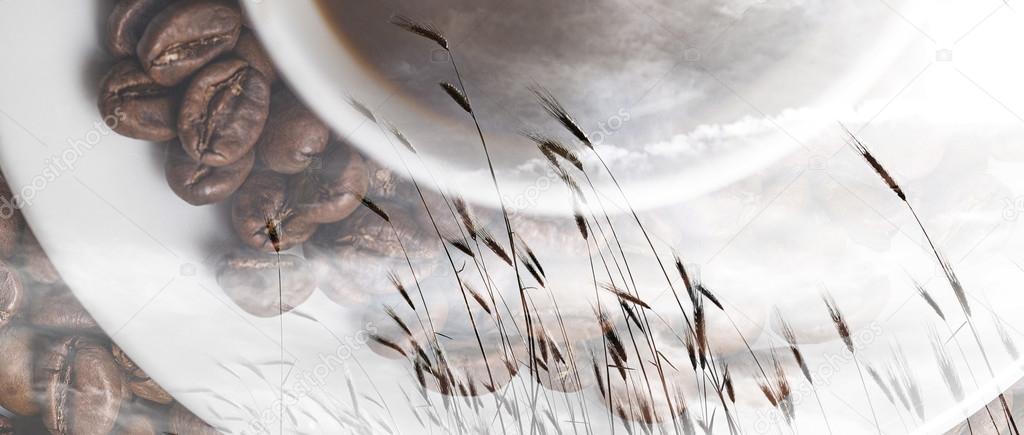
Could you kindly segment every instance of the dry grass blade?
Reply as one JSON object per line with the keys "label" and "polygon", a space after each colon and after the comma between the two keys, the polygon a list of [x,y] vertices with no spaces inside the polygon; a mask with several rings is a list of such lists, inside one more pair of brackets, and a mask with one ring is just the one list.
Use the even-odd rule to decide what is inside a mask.
{"label": "dry grass blade", "polygon": [[765,397],[772,406],[777,408],[779,403],[774,392],[771,387],[768,383],[762,380],[758,380],[758,386],[761,391]]}
{"label": "dry grass blade", "polygon": [[619,288],[614,283],[602,283],[601,287],[607,291],[616,295],[619,299],[636,304],[646,309],[651,309],[651,306],[639,298]]}
{"label": "dry grass blade", "polygon": [[505,249],[501,246],[491,234],[482,229],[478,229],[477,234],[482,240],[485,246],[506,263],[511,267],[513,264],[512,260]]}
{"label": "dry grass blade", "polygon": [[795,410],[793,400],[791,385],[781,363],[775,356],[773,351],[772,357],[774,365],[776,380],[776,397],[780,409],[785,416],[788,422],[792,423],[795,417]]}
{"label": "dry grass blade", "polygon": [[591,352],[592,367],[599,390],[600,394],[606,399],[608,397],[603,376],[602,372],[596,358],[593,354],[593,352]]}
{"label": "dry grass blade", "polygon": [[385,307],[385,314],[394,321],[399,328],[410,338],[414,337],[411,330],[407,325],[398,315],[391,307]]}
{"label": "dry grass blade", "polygon": [[945,320],[945,316],[941,309],[937,303],[927,290],[920,284],[915,281],[914,285],[917,290],[919,294],[924,300],[939,317],[943,320]]}
{"label": "dry grass blade", "polygon": [[444,91],[464,110],[468,113],[472,113],[472,108],[468,99],[466,98],[465,94],[454,85],[447,82],[443,82],[439,84]]}
{"label": "dry grass blade", "polygon": [[492,314],[491,308],[484,297],[474,288],[468,283],[464,282],[463,284],[464,288],[468,291],[473,298],[488,315]]}
{"label": "dry grass blade", "polygon": [[931,345],[941,374],[944,382],[956,401],[962,401],[964,397],[964,391],[963,386],[955,365],[943,346],[942,342],[933,328],[930,332],[931,338]]}
{"label": "dry grass blade", "polygon": [[375,203],[368,198],[364,197],[361,199],[362,205],[371,211],[383,220],[390,223],[390,216],[381,208]]}
{"label": "dry grass blade", "polygon": [[390,22],[395,25],[409,32],[431,40],[438,44],[442,49],[449,50],[449,45],[447,39],[432,25],[417,22],[408,17],[400,15],[396,15],[391,18]]}
{"label": "dry grass blade", "polygon": [[581,211],[578,203],[574,203],[574,218],[577,228],[581,235],[584,240],[588,240],[589,236],[588,228],[586,220],[583,215]]}
{"label": "dry grass blade", "polygon": [[866,147],[851,131],[841,124],[840,124],[849,137],[849,143],[867,162],[893,192],[895,192],[900,199],[905,202],[908,199],[902,189],[892,176],[870,152]]}
{"label": "dry grass blade", "polygon": [[696,349],[694,341],[692,334],[684,334],[684,344],[692,367],[695,372],[697,368],[697,362]]}
{"label": "dry grass blade", "polygon": [[402,355],[403,357],[407,357],[406,351],[396,344],[378,335],[374,334],[370,334],[370,339],[376,342],[381,345],[391,349]]}
{"label": "dry grass blade", "polygon": [[895,363],[895,370],[898,372],[903,389],[906,393],[915,413],[919,418],[923,419],[925,412],[924,402],[920,388],[916,380],[913,375],[914,373],[911,369],[901,348],[895,347],[893,352]]}
{"label": "dry grass blade", "polygon": [[831,296],[826,294],[823,299],[829,312],[830,317],[838,334],[851,354],[856,352],[852,341],[850,328],[842,313]]}
{"label": "dry grass blade", "polygon": [[952,266],[945,257],[939,255],[939,259],[945,275],[955,294],[963,310],[969,318],[972,315],[965,291]]}
{"label": "dry grass blade", "polygon": [[538,272],[543,276],[546,277],[546,273],[541,265],[539,260],[535,253],[532,249],[520,235],[516,234],[516,237],[519,241],[518,246],[519,250],[526,251],[526,257],[524,260],[528,259],[529,261],[524,261],[524,263],[532,263],[536,267]]}
{"label": "dry grass blade", "polygon": [[1013,360],[1017,360],[1019,357],[1019,352],[1017,347],[1013,338],[1006,329],[1006,327],[1000,319],[996,318],[995,321],[995,326],[998,334],[1007,352]]}
{"label": "dry grass blade", "polygon": [[703,296],[709,300],[719,309],[724,311],[724,307],[716,296],[708,289],[702,284],[698,284],[698,288],[700,292]]}
{"label": "dry grass blade", "polygon": [[475,254],[469,246],[462,240],[455,238],[446,238],[448,244],[455,248],[466,255],[470,257],[475,257]]}
{"label": "dry grass blade", "polygon": [[697,301],[697,294],[694,287],[694,283],[691,279],[688,272],[681,259],[677,254],[674,258],[677,270],[686,288],[687,292],[692,304],[696,305]]}
{"label": "dry grass blade", "polygon": [[735,391],[732,376],[728,365],[723,364],[723,382],[724,388],[731,402],[735,403],[736,401]]}
{"label": "dry grass blade", "polygon": [[575,137],[588,147],[593,148],[593,144],[587,135],[559,101],[547,90],[539,86],[531,87],[531,91],[535,94],[545,111],[557,121]]}
{"label": "dry grass blade", "polygon": [[357,111],[372,122],[377,123],[378,121],[372,110],[367,107],[366,105],[359,101],[354,98],[349,98],[349,104]]}
{"label": "dry grass blade", "polygon": [[413,302],[407,290],[404,285],[401,281],[399,277],[393,272],[388,272],[388,279],[400,294],[409,306],[414,310],[416,310],[415,304]]}
{"label": "dry grass blade", "polygon": [[904,390],[903,385],[900,381],[893,366],[889,366],[886,373],[888,383],[897,399],[898,399],[900,403],[908,412],[912,412],[913,409],[906,391]]}
{"label": "dry grass blade", "polygon": [[814,382],[808,367],[800,349],[798,343],[795,333],[791,325],[787,322],[779,311],[776,311],[777,319],[779,323],[782,334],[788,345],[802,373],[807,381],[813,386]]}
{"label": "dry grass blade", "polygon": [[700,365],[703,369],[706,365],[706,358],[708,347],[708,341],[704,305],[702,300],[698,300],[694,308],[694,331]]}
{"label": "dry grass blade", "polygon": [[620,306],[626,314],[628,319],[634,323],[638,328],[642,332],[646,333],[645,329],[642,324],[640,320],[637,316],[635,312],[631,307],[631,306],[624,301],[620,300]]}
{"label": "dry grass blade", "polygon": [[584,195],[582,190],[576,180],[566,171],[557,165],[553,165],[552,168],[559,178],[567,187],[574,196],[576,200],[583,203],[587,203],[586,197]]}
{"label": "dry grass blade", "polygon": [[388,129],[397,140],[412,153],[416,154],[417,152],[406,135],[402,132],[395,126],[389,123],[385,123]]}
{"label": "dry grass blade", "polygon": [[529,257],[520,253],[518,256],[519,259],[530,274],[542,288],[546,286],[545,281],[535,265],[534,264]]}
{"label": "dry grass blade", "polygon": [[536,143],[540,151],[546,155],[555,155],[567,161],[578,170],[583,171],[584,167],[582,162],[576,154],[565,146],[556,140],[533,133],[526,133],[526,137]]}
{"label": "dry grass blade", "polygon": [[452,199],[452,201],[458,215],[463,225],[473,240],[476,240],[478,236],[476,221],[463,198],[457,196]]}
{"label": "dry grass blade", "polygon": [[892,392],[884,381],[880,375],[874,368],[871,364],[865,364],[865,368],[869,375],[883,393],[887,400],[894,405],[896,404],[895,398]]}
{"label": "dry grass blade", "polygon": [[625,348],[615,331],[615,327],[603,312],[599,310],[596,314],[601,330],[605,332],[605,337],[608,342],[612,356],[624,361],[628,360],[626,355]]}

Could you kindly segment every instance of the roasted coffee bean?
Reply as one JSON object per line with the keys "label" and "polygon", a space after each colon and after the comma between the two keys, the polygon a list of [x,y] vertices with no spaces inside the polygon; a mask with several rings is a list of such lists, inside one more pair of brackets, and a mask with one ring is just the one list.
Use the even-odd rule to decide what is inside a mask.
{"label": "roasted coffee bean", "polygon": [[141,70],[134,60],[128,59],[116,63],[101,81],[98,105],[100,112],[108,126],[117,133],[129,137],[143,140],[158,141],[170,140],[176,136],[176,126],[178,95],[175,89],[165,87],[155,82]]}
{"label": "roasted coffee bean", "polygon": [[253,248],[267,252],[272,252],[289,249],[306,241],[317,228],[316,224],[299,219],[295,210],[286,197],[287,180],[285,176],[266,170],[254,171],[234,196],[232,204],[232,225],[244,243]]}
{"label": "roasted coffee bean", "polygon": [[[330,299],[343,306],[366,303],[375,295],[392,294],[397,291],[388,279],[389,274],[395,274],[407,288],[413,289],[416,279],[423,280],[434,272],[440,264],[438,257],[440,247],[436,239],[415,222],[407,210],[391,203],[379,203],[395,228],[365,207],[358,208],[348,219],[334,224],[322,225],[310,241],[304,245],[304,252],[311,263],[320,288]],[[417,275],[414,279],[405,258],[406,251]]]}
{"label": "roasted coffee bean", "polygon": [[278,80],[278,74],[268,54],[253,32],[244,28],[234,49],[234,54],[238,57],[246,61],[253,67],[260,71],[267,79],[272,84]]}
{"label": "roasted coffee bean", "polygon": [[7,417],[0,414],[0,435],[13,435],[15,428],[14,421]]}
{"label": "roasted coffee bean", "polygon": [[125,354],[123,350],[117,345],[112,345],[112,354],[115,361],[122,370],[124,374],[129,388],[136,396],[149,401],[161,404],[169,404],[175,399],[154,381]]}
{"label": "roasted coffee bean", "polygon": [[25,225],[21,213],[15,207],[15,203],[13,194],[9,186],[4,178],[0,175],[0,201],[2,201],[4,206],[0,208],[0,259],[6,259],[12,255]]}
{"label": "roasted coffee bean", "polygon": [[179,403],[175,403],[169,411],[170,433],[181,435],[219,435],[215,429],[199,418]]}
{"label": "roasted coffee bean", "polygon": [[323,156],[322,166],[311,167],[289,179],[289,198],[295,206],[300,217],[304,220],[319,223],[332,223],[344,219],[360,206],[368,187],[368,176],[364,162],[360,155],[346,146],[339,145]]}
{"label": "roasted coffee bean", "polygon": [[163,406],[158,407],[137,398],[130,401],[126,400],[120,412],[112,434],[117,435],[155,435],[170,434],[167,418],[167,411]]}
{"label": "roasted coffee bean", "polygon": [[20,245],[17,253],[11,260],[12,263],[25,279],[23,286],[28,289],[32,289],[36,285],[40,284],[45,285],[55,284],[61,280],[60,276],[31,231],[26,228],[22,235]]}
{"label": "roasted coffee bean", "polygon": [[227,254],[219,262],[217,268],[217,281],[226,294],[240,307],[250,314],[261,317],[272,317],[280,315],[281,311],[287,312],[300,305],[307,300],[315,289],[314,278],[307,262],[303,258],[288,254],[272,254],[244,249]]}
{"label": "roasted coffee bean", "polygon": [[139,39],[152,19],[173,0],[119,0],[107,20],[107,49],[115,56],[120,57],[135,56]]}
{"label": "roasted coffee bean", "polygon": [[251,150],[260,136],[269,112],[270,87],[265,77],[241,59],[231,58],[208,65],[199,72],[189,85],[185,93],[178,119],[178,133],[184,149],[195,161],[212,166],[226,166],[239,160]]}
{"label": "roasted coffee bean", "polygon": [[283,174],[296,174],[308,168],[326,149],[330,135],[327,126],[322,122],[290,92],[283,90],[274,94],[270,107],[270,113],[262,136],[256,146],[261,162],[270,169]]}
{"label": "roasted coffee bean", "polygon": [[255,152],[251,151],[239,160],[226,166],[216,167],[203,164],[195,161],[186,153],[178,143],[171,143],[168,147],[165,169],[165,175],[169,186],[180,198],[193,205],[197,206],[216,203],[228,198],[232,194],[243,184],[254,166],[255,158]]}
{"label": "roasted coffee bean", "polygon": [[9,323],[12,319],[21,314],[22,308],[25,304],[26,295],[18,274],[17,272],[4,262],[0,261],[0,328]]}
{"label": "roasted coffee bean", "polygon": [[205,0],[177,2],[166,8],[154,17],[140,38],[137,48],[138,57],[145,71],[158,83],[168,86],[177,84],[218,56],[233,49],[237,41],[241,28],[241,15],[235,7],[224,1]]}
{"label": "roasted coffee bean", "polygon": [[114,361],[109,349],[96,339],[83,336],[71,336],[54,341],[37,362],[38,377],[44,383],[42,415],[44,423],[51,433],[59,435],[72,434],[108,434],[113,428],[122,404],[129,394],[120,369]]}
{"label": "roasted coffee bean", "polygon": [[59,283],[54,285],[41,288],[39,294],[33,294],[29,302],[28,320],[32,325],[56,331],[75,333],[93,334],[100,335],[102,331],[91,316],[80,303],[65,284]]}
{"label": "roasted coffee bean", "polygon": [[33,369],[35,358],[36,336],[31,327],[23,325],[11,325],[0,330],[0,377],[0,406],[19,416],[31,416],[36,415],[41,411],[38,403],[39,393],[33,378]]}
{"label": "roasted coffee bean", "polygon": [[366,196],[374,201],[390,200],[401,201],[412,201],[415,197],[416,193],[411,183],[397,174],[391,169],[384,166],[371,158],[365,158],[369,180],[369,186]]}

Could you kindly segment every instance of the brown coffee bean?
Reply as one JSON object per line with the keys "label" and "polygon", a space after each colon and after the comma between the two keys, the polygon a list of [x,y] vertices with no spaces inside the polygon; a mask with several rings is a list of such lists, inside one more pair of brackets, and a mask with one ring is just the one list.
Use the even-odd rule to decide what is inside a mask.
{"label": "brown coffee bean", "polygon": [[85,309],[64,283],[40,288],[40,293],[33,294],[29,302],[28,320],[32,325],[56,331],[101,335],[102,331],[92,317]]}
{"label": "brown coffee bean", "polygon": [[32,289],[36,285],[40,284],[45,285],[55,284],[61,280],[60,276],[31,231],[27,229],[22,233],[21,242],[17,253],[10,261],[26,280],[23,284],[24,288]]}
{"label": "brown coffee bean", "polygon": [[283,174],[297,174],[308,168],[312,162],[322,154],[327,146],[330,134],[326,125],[322,122],[290,92],[283,90],[274,94],[271,102],[270,113],[262,136],[256,146],[261,161],[267,168]]}
{"label": "brown coffee bean", "polygon": [[254,33],[248,29],[244,29],[240,35],[234,50],[234,54],[238,57],[246,61],[253,67],[260,71],[267,79],[272,84],[278,81],[278,75],[271,59]]}
{"label": "brown coffee bean", "polygon": [[196,416],[186,408],[179,403],[175,403],[169,411],[170,433],[181,435],[218,435],[218,432],[208,424]]}
{"label": "brown coffee bean", "polygon": [[14,427],[14,434],[19,435],[50,435],[49,431],[44,426],[41,419],[37,417],[13,417]]}
{"label": "brown coffee bean", "polygon": [[170,433],[167,418],[167,411],[165,407],[157,406],[136,398],[130,401],[126,400],[120,412],[112,434],[117,435],[158,435]]}
{"label": "brown coffee bean", "polygon": [[0,261],[0,328],[1,328],[21,313],[26,298],[24,288],[16,271],[4,262]]}
{"label": "brown coffee bean", "polygon": [[269,84],[262,74],[242,60],[231,58],[208,65],[199,72],[189,85],[185,93],[178,119],[178,133],[184,149],[195,161],[212,166],[226,166],[239,160],[251,150],[261,135],[268,115],[270,90]]}
{"label": "brown coffee bean", "polygon": [[127,59],[116,63],[101,81],[98,105],[100,112],[108,126],[121,135],[142,140],[163,141],[176,137],[176,125],[178,96],[176,90],[159,85],[141,70],[134,60]]}
{"label": "brown coffee bean", "polygon": [[0,414],[0,435],[13,435],[15,428],[14,421],[7,417]]}
{"label": "brown coffee bean", "polygon": [[374,201],[390,200],[411,202],[414,199],[418,199],[412,184],[389,168],[384,166],[370,158],[364,158],[369,178],[369,186],[366,196]]}
{"label": "brown coffee bean", "polygon": [[107,49],[115,56],[120,57],[135,56],[139,39],[151,20],[171,2],[171,0],[119,0],[107,20]]}
{"label": "brown coffee bean", "polygon": [[315,289],[314,277],[306,260],[298,256],[287,254],[278,255],[244,249],[227,254],[219,261],[217,269],[217,281],[227,295],[240,307],[250,314],[260,317],[272,317],[280,315],[281,311],[287,312],[300,305],[307,300]]}
{"label": "brown coffee bean", "polygon": [[228,198],[232,194],[243,184],[254,166],[255,158],[255,152],[251,151],[236,162],[222,167],[214,167],[197,162],[187,155],[180,145],[175,142],[168,145],[165,176],[169,186],[178,196],[190,204],[197,206],[216,203]]}
{"label": "brown coffee bean", "polygon": [[109,349],[96,339],[83,336],[72,336],[54,341],[37,362],[40,379],[44,382],[43,403],[43,421],[52,434],[108,434],[113,428],[123,402],[128,396],[123,375],[114,360]]}
{"label": "brown coffee bean", "polygon": [[241,28],[241,15],[235,7],[224,1],[205,0],[178,2],[166,8],[154,17],[140,38],[136,52],[145,71],[158,83],[168,86],[177,84],[218,56],[233,49],[237,41]]}
{"label": "brown coffee bean", "polygon": [[39,394],[33,379],[33,369],[35,358],[36,336],[31,327],[20,325],[11,325],[0,330],[0,355],[2,355],[0,366],[0,406],[19,416],[31,416],[36,415],[41,411],[38,404]]}
{"label": "brown coffee bean", "polygon": [[320,223],[332,223],[344,219],[359,207],[368,187],[368,177],[364,161],[360,155],[346,146],[337,146],[326,154],[320,167],[311,167],[289,179],[289,195],[300,217],[304,220]]}
{"label": "brown coffee bean", "polygon": [[125,354],[123,350],[116,344],[112,346],[112,354],[115,361],[122,370],[128,383],[128,387],[136,396],[149,401],[161,404],[169,404],[175,399],[154,381]]}
{"label": "brown coffee bean", "polygon": [[[409,289],[413,288],[416,279],[423,280],[434,272],[440,264],[438,260],[439,247],[437,240],[418,225],[405,209],[390,203],[380,203],[380,207],[385,210],[395,228],[365,207],[359,208],[347,219],[337,223],[322,226],[308,243],[304,244],[304,252],[310,261],[321,290],[333,301],[343,306],[366,303],[375,295],[396,293],[395,288],[388,279],[388,274],[395,274]],[[417,276],[412,276],[403,252],[407,252]]]}
{"label": "brown coffee bean", "polygon": [[266,170],[254,171],[234,196],[232,204],[232,223],[235,230],[245,244],[253,248],[267,252],[289,249],[306,241],[317,228],[317,224],[299,219],[295,210],[286,197],[286,189],[287,181],[285,176]]}
{"label": "brown coffee bean", "polygon": [[18,241],[25,226],[23,218],[15,203],[13,194],[5,179],[0,174],[0,259],[5,259],[11,256],[14,252]]}

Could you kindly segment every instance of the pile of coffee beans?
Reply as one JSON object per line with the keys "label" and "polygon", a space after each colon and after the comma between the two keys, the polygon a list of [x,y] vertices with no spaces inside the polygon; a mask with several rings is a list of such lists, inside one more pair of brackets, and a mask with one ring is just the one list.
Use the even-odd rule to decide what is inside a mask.
{"label": "pile of coffee beans", "polygon": [[[0,219],[0,407],[8,414],[0,413],[0,434],[162,434],[212,434],[217,432],[176,402],[107,337],[62,280],[19,213]],[[7,185],[0,176],[0,196],[9,201],[13,198]]]}
{"label": "pile of coffee beans", "polygon": [[[408,188],[401,189],[390,171],[380,168],[344,143],[280,80],[273,64],[236,3],[225,0],[119,0],[108,18],[106,38],[109,52],[118,59],[101,80],[98,105],[101,116],[118,119],[113,129],[122,135],[166,145],[165,176],[171,191],[190,205],[201,206],[224,203],[230,207],[230,221],[239,241],[217,266],[218,278],[225,293],[250,314],[262,317],[275,316],[303,303],[319,284],[339,305],[366,304],[376,288],[389,287],[384,272],[372,275],[381,283],[355,282],[340,289],[338,272],[363,270],[342,253],[369,253],[361,264],[402,265],[387,223],[375,221],[367,232],[382,235],[382,241],[353,238],[339,244],[338,235],[360,231],[344,222],[370,196],[395,202],[389,206],[403,234],[431,239],[409,206]],[[280,258],[286,282],[285,301],[278,301],[277,252],[293,250]],[[316,264],[310,266],[296,247],[315,246]],[[416,261],[435,256],[415,252]],[[413,239],[411,247],[420,248]]]}
{"label": "pile of coffee beans", "polygon": [[108,51],[119,59],[101,81],[98,104],[101,115],[118,120],[113,129],[124,136],[167,144],[165,175],[171,190],[190,205],[201,206],[231,200],[231,222],[241,241],[251,249],[271,252],[290,249],[308,240],[321,224],[336,223],[355,211],[369,188],[369,176],[364,158],[332,136],[329,128],[280,82],[272,62],[250,29],[237,4],[222,0],[119,0],[107,22]]}

